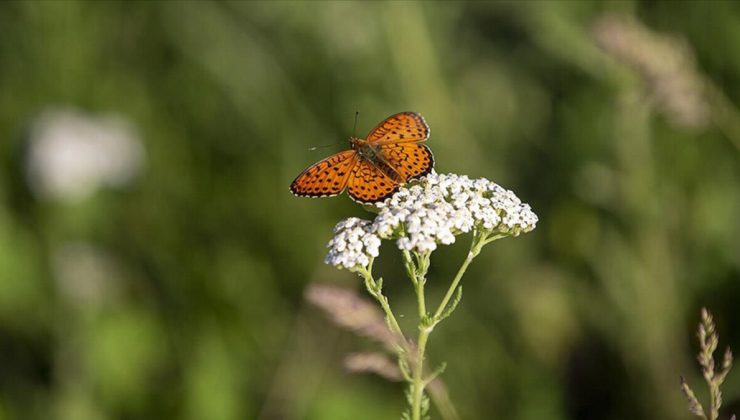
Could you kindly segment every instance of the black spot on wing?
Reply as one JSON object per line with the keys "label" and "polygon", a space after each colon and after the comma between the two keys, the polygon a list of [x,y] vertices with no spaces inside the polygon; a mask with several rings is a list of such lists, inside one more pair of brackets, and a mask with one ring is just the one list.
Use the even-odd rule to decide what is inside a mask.
{"label": "black spot on wing", "polygon": [[429,160],[429,164],[427,168],[423,171],[422,172],[411,177],[408,179],[418,179],[428,174],[434,169],[434,165],[435,163],[433,153],[432,153],[430,148],[425,145],[418,145],[422,147],[426,154]]}

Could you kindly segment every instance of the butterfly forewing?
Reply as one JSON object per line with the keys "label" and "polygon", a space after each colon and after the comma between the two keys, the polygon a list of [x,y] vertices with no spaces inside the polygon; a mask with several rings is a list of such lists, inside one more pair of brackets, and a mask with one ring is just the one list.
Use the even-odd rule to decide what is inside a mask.
{"label": "butterfly forewing", "polygon": [[375,165],[371,161],[359,158],[347,183],[349,196],[356,201],[363,203],[372,203],[383,200],[393,194],[398,188],[398,183],[394,181]]}
{"label": "butterfly forewing", "polygon": [[375,127],[366,138],[367,142],[373,144],[402,143],[413,143],[425,141],[429,136],[430,130],[424,119],[420,114],[413,112],[402,112],[389,117]]}
{"label": "butterfly forewing", "polygon": [[341,193],[345,189],[348,180],[356,163],[357,158],[354,150],[348,150],[333,155],[311,166],[298,176],[293,182],[290,187],[291,192],[299,196],[314,197],[322,197],[333,196]]}

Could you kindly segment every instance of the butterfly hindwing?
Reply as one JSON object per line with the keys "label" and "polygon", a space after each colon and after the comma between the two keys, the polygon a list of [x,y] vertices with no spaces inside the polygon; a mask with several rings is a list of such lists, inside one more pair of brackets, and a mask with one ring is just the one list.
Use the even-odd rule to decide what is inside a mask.
{"label": "butterfly hindwing", "polygon": [[357,202],[366,203],[372,203],[381,201],[388,197],[397,191],[399,184],[388,176],[369,160],[363,159],[359,159],[354,168],[347,182],[348,192],[351,198]]}
{"label": "butterfly hindwing", "polygon": [[347,150],[331,156],[309,167],[294,180],[290,187],[292,193],[299,196],[310,197],[325,197],[338,195],[345,189],[347,182],[356,163],[356,152],[353,150]]}
{"label": "butterfly hindwing", "polygon": [[389,117],[375,127],[368,135],[366,139],[368,143],[373,144],[404,143],[413,143],[425,141],[429,137],[430,129],[421,115],[414,112],[402,112]]}
{"label": "butterfly hindwing", "polygon": [[434,163],[434,158],[430,149],[426,145],[415,143],[401,143],[399,144],[387,144],[380,146],[381,153],[380,158],[397,173],[404,182],[421,177],[429,173],[433,169]]}

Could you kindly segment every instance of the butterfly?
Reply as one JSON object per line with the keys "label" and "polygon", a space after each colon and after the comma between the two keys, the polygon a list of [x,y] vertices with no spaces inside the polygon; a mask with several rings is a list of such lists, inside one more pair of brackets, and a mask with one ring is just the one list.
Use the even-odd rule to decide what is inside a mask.
{"label": "butterfly", "polygon": [[350,149],[330,156],[307,168],[291,183],[290,190],[294,195],[306,197],[327,197],[339,195],[346,189],[353,200],[362,203],[374,203],[385,199],[397,191],[400,185],[429,173],[433,169],[434,159],[431,151],[426,145],[420,144],[429,138],[430,129],[421,115],[414,112],[401,112],[387,118],[370,131],[365,139],[350,137]]}

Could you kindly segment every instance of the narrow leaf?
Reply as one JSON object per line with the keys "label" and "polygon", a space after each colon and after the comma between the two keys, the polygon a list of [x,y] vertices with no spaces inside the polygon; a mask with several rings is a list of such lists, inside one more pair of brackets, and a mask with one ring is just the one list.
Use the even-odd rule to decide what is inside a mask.
{"label": "narrow leaf", "polygon": [[454,311],[459,303],[462,297],[462,285],[460,285],[457,290],[456,294],[452,301],[450,302],[442,313],[437,321],[438,322],[443,320],[450,316]]}

